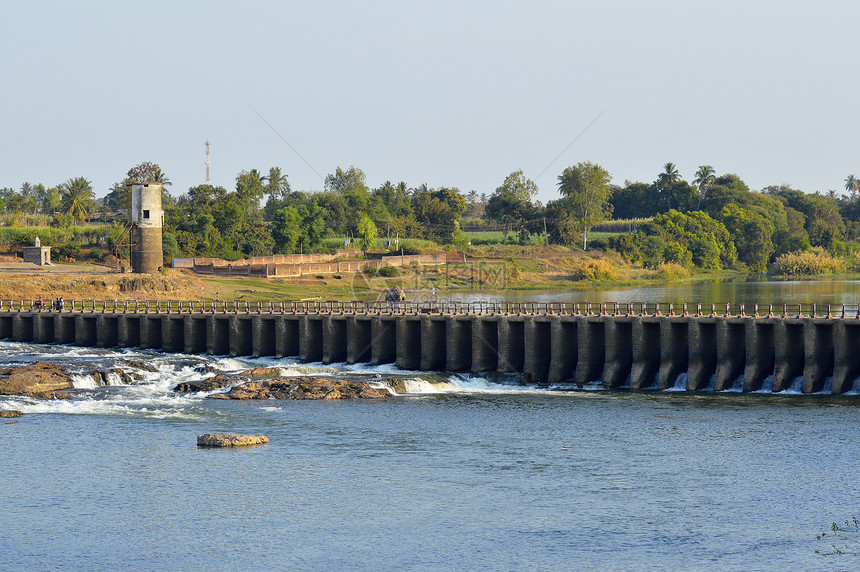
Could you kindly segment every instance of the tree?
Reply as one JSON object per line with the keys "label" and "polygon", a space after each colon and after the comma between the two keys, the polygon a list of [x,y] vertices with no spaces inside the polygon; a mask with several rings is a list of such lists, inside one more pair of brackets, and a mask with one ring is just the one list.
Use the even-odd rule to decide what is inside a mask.
{"label": "tree", "polygon": [[374,247],[377,234],[377,227],[367,214],[361,213],[358,223],[357,230],[359,238],[359,245],[366,255],[367,251]]}
{"label": "tree", "polygon": [[119,210],[120,209],[130,210],[131,206],[131,199],[130,186],[125,183],[127,182],[115,182],[110,188],[109,193],[105,196],[104,203],[108,208]]}
{"label": "tree", "polygon": [[613,214],[616,219],[649,218],[667,209],[660,196],[660,190],[656,185],[637,182],[633,183],[625,182],[625,187],[612,186],[610,203],[613,207]]}
{"label": "tree", "polygon": [[87,217],[89,211],[93,205],[94,195],[91,182],[82,177],[78,177],[73,179],[69,179],[63,186],[63,191],[61,207],[63,212],[73,217],[77,224]]}
{"label": "tree", "polygon": [[[501,186],[497,188],[491,196],[486,206],[485,212],[488,217],[504,226],[503,235],[503,241],[507,241],[508,234],[514,226],[520,228],[525,218],[531,210],[531,197],[537,193],[538,189],[535,183],[525,177],[521,169],[508,175]],[[478,194],[473,191],[475,198]]]}
{"label": "tree", "polygon": [[156,178],[159,177],[166,181],[168,179],[163,173],[159,165],[151,162],[143,162],[132,168],[127,172],[127,179],[129,179],[131,183],[142,184],[157,183]]}
{"label": "tree", "polygon": [[441,187],[439,189],[431,192],[430,196],[443,202],[448,204],[456,214],[458,220],[466,209],[466,200],[457,188]]}
{"label": "tree", "polygon": [[699,200],[698,201],[698,208],[700,208],[702,199],[706,196],[708,188],[716,179],[715,171],[713,167],[709,165],[701,165],[695,173],[695,178],[692,183],[697,187]]}
{"label": "tree", "polygon": [[252,169],[249,171],[243,170],[236,176],[236,194],[243,210],[247,214],[251,214],[256,213],[259,209],[259,202],[265,192],[263,177],[257,169]]}
{"label": "tree", "polygon": [[450,242],[453,238],[453,234],[457,227],[458,213],[453,210],[449,203],[440,200],[432,197],[430,192],[421,192],[411,201],[416,221],[420,226],[420,231],[424,238],[438,242]]}
{"label": "tree", "polygon": [[680,176],[675,164],[671,162],[667,162],[664,166],[664,171],[658,175],[658,184],[664,191],[666,198],[668,208],[672,209],[671,200],[671,196],[670,189],[680,180]]}
{"label": "tree", "polygon": [[272,234],[275,244],[275,248],[279,253],[287,254],[294,252],[301,236],[301,225],[300,216],[297,209],[291,206],[287,206],[282,208],[276,212],[272,225]]}
{"label": "tree", "polygon": [[62,194],[61,187],[57,186],[46,188],[41,207],[43,214],[52,214],[60,207]]}
{"label": "tree", "polygon": [[271,197],[280,198],[285,198],[291,191],[287,176],[282,173],[280,167],[271,167],[267,176],[262,178],[266,183],[265,190]]}
{"label": "tree", "polygon": [[366,195],[369,191],[366,182],[366,176],[362,170],[352,166],[345,170],[338,166],[334,174],[327,175],[325,179],[325,189],[339,193],[343,195],[351,192],[355,192]]}
{"label": "tree", "polygon": [[668,240],[678,242],[691,252],[693,264],[701,268],[724,268],[733,265],[737,257],[737,251],[727,228],[720,222],[715,220],[705,213],[700,211],[681,213],[673,209],[668,212],[655,216],[653,220],[640,226],[641,234],[658,234]]}
{"label": "tree", "polygon": [[845,188],[850,194],[853,201],[860,190],[860,180],[852,174],[845,179]]}
{"label": "tree", "polygon": [[775,249],[771,239],[774,233],[773,224],[765,217],[752,211],[744,209],[735,204],[731,203],[723,208],[718,218],[723,223],[730,234],[737,248],[738,259],[746,264],[750,270],[758,272],[764,270],[771,255]]}
{"label": "tree", "polygon": [[611,205],[609,204],[610,188],[609,184],[611,177],[607,171],[598,165],[590,162],[581,162],[574,166],[566,168],[558,178],[559,192],[565,197],[565,201],[583,237],[583,250],[587,248],[588,233],[593,226],[609,217],[611,213]]}
{"label": "tree", "polygon": [[167,175],[162,171],[160,167],[157,167],[155,171],[152,174],[152,182],[155,183],[161,184],[163,187],[172,186],[172,183]]}

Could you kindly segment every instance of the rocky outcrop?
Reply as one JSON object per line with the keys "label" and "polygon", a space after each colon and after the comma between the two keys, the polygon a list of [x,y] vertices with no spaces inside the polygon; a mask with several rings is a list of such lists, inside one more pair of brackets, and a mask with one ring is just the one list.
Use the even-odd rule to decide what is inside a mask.
{"label": "rocky outcrop", "polygon": [[390,397],[391,393],[386,390],[372,387],[365,381],[359,380],[307,376],[309,377],[287,377],[268,380],[248,381],[234,386],[226,393],[216,394],[209,397],[216,399],[305,399],[322,400],[345,399],[376,399]]}
{"label": "rocky outcrop", "polygon": [[176,385],[172,391],[184,393],[207,392],[243,383],[249,380],[279,378],[281,371],[279,368],[275,368],[258,367],[239,373],[220,373],[212,377],[197,381],[184,382]]}
{"label": "rocky outcrop", "polygon": [[221,373],[215,376],[201,380],[184,382],[177,384],[173,389],[174,392],[185,393],[208,392],[234,385],[243,381],[240,375]]}
{"label": "rocky outcrop", "polygon": [[137,360],[127,360],[123,360],[125,364],[132,368],[138,369],[152,373],[158,371],[156,367],[141,361]]}
{"label": "rocky outcrop", "polygon": [[0,410],[0,418],[16,418],[25,415],[23,412],[15,410]]}
{"label": "rocky outcrop", "polygon": [[21,367],[0,369],[0,395],[22,395],[39,398],[52,399],[69,397],[61,390],[72,389],[73,385],[70,377],[64,368],[52,363],[39,361]]}
{"label": "rocky outcrop", "polygon": [[[215,399],[374,399],[390,397],[391,391],[372,387],[367,380],[360,377],[352,377],[337,378],[318,376],[282,376],[280,367],[258,367],[238,373],[221,373],[215,376],[201,380],[184,382],[176,385],[172,390],[183,393],[210,392],[225,388],[230,388],[229,392],[216,394],[209,397]],[[405,393],[405,385],[402,379],[397,378],[379,379],[388,385],[396,393]]]}
{"label": "rocky outcrop", "polygon": [[120,384],[129,385],[140,379],[140,376],[132,375],[123,370],[118,368],[100,371],[96,369],[88,374],[93,378],[97,386],[106,386],[111,385],[109,377],[113,373],[119,380]]}
{"label": "rocky outcrop", "polygon": [[263,435],[246,435],[222,433],[211,433],[197,436],[197,445],[200,447],[239,447],[269,443],[270,439]]}

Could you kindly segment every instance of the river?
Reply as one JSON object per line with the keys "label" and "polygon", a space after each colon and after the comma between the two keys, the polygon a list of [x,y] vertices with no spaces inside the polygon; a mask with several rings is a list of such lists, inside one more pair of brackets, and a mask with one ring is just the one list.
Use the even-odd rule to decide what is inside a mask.
{"label": "river", "polygon": [[754,277],[719,280],[693,280],[675,283],[625,287],[607,287],[596,289],[561,291],[523,290],[504,290],[490,293],[454,290],[438,297],[453,301],[499,300],[545,302],[591,302],[646,303],[669,302],[678,304],[682,303],[779,304],[860,304],[860,282],[853,280],[828,281],[824,280],[770,280]]}
{"label": "river", "polygon": [[[858,514],[856,460],[860,455],[860,397],[764,393],[651,391],[560,391],[491,383],[480,378],[402,372],[410,394],[379,401],[228,401],[171,392],[175,383],[204,377],[203,368],[235,371],[259,365],[283,367],[286,373],[331,375],[348,369],[372,376],[394,372],[394,367],[299,364],[290,359],[239,359],[0,342],[0,367],[44,359],[56,360],[81,373],[73,378],[80,391],[72,400],[44,401],[0,396],[0,409],[17,409],[28,413],[13,424],[0,424],[0,499],[0,555],[5,569],[172,570],[288,569],[293,570],[654,570],[677,569],[753,570],[850,569],[858,563],[853,557],[825,557],[814,552],[829,547],[814,536]],[[222,431],[268,435],[271,443],[246,450],[197,449],[196,435]],[[128,366],[128,360],[143,360],[157,368],[132,385],[95,386],[86,371]]]}

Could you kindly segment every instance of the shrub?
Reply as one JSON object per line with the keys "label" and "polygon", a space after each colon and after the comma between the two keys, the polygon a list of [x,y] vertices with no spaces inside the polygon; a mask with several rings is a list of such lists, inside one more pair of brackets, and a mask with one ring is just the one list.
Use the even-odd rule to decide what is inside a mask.
{"label": "shrub", "polygon": [[378,271],[378,275],[383,277],[390,278],[397,277],[401,274],[398,268],[394,266],[382,266]]}
{"label": "shrub", "polygon": [[599,250],[605,252],[609,247],[608,240],[604,238],[599,238],[592,240],[589,244],[589,250]]}
{"label": "shrub", "polygon": [[95,247],[90,249],[89,254],[89,258],[90,258],[96,261],[103,261],[108,254],[108,251],[102,248]]}
{"label": "shrub", "polygon": [[685,267],[679,264],[671,262],[661,263],[654,269],[651,278],[658,280],[675,280],[688,277],[689,273]]}
{"label": "shrub", "polygon": [[615,268],[605,260],[601,259],[590,259],[581,261],[578,268],[575,268],[572,278],[577,281],[589,280],[592,281],[615,281],[618,277]]}
{"label": "shrub", "polygon": [[846,266],[845,261],[831,256],[819,247],[811,250],[784,254],[778,257],[773,263],[772,270],[776,275],[813,275],[845,272]]}
{"label": "shrub", "polygon": [[59,248],[58,252],[61,257],[66,258],[76,258],[79,256],[81,248],[79,243],[75,242],[68,242]]}

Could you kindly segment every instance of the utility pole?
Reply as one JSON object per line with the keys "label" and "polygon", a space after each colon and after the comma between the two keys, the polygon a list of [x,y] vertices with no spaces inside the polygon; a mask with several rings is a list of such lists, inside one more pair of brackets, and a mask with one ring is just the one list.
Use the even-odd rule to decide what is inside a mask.
{"label": "utility pole", "polygon": [[544,228],[545,246],[548,246],[548,235],[546,221],[546,217],[543,217]]}

